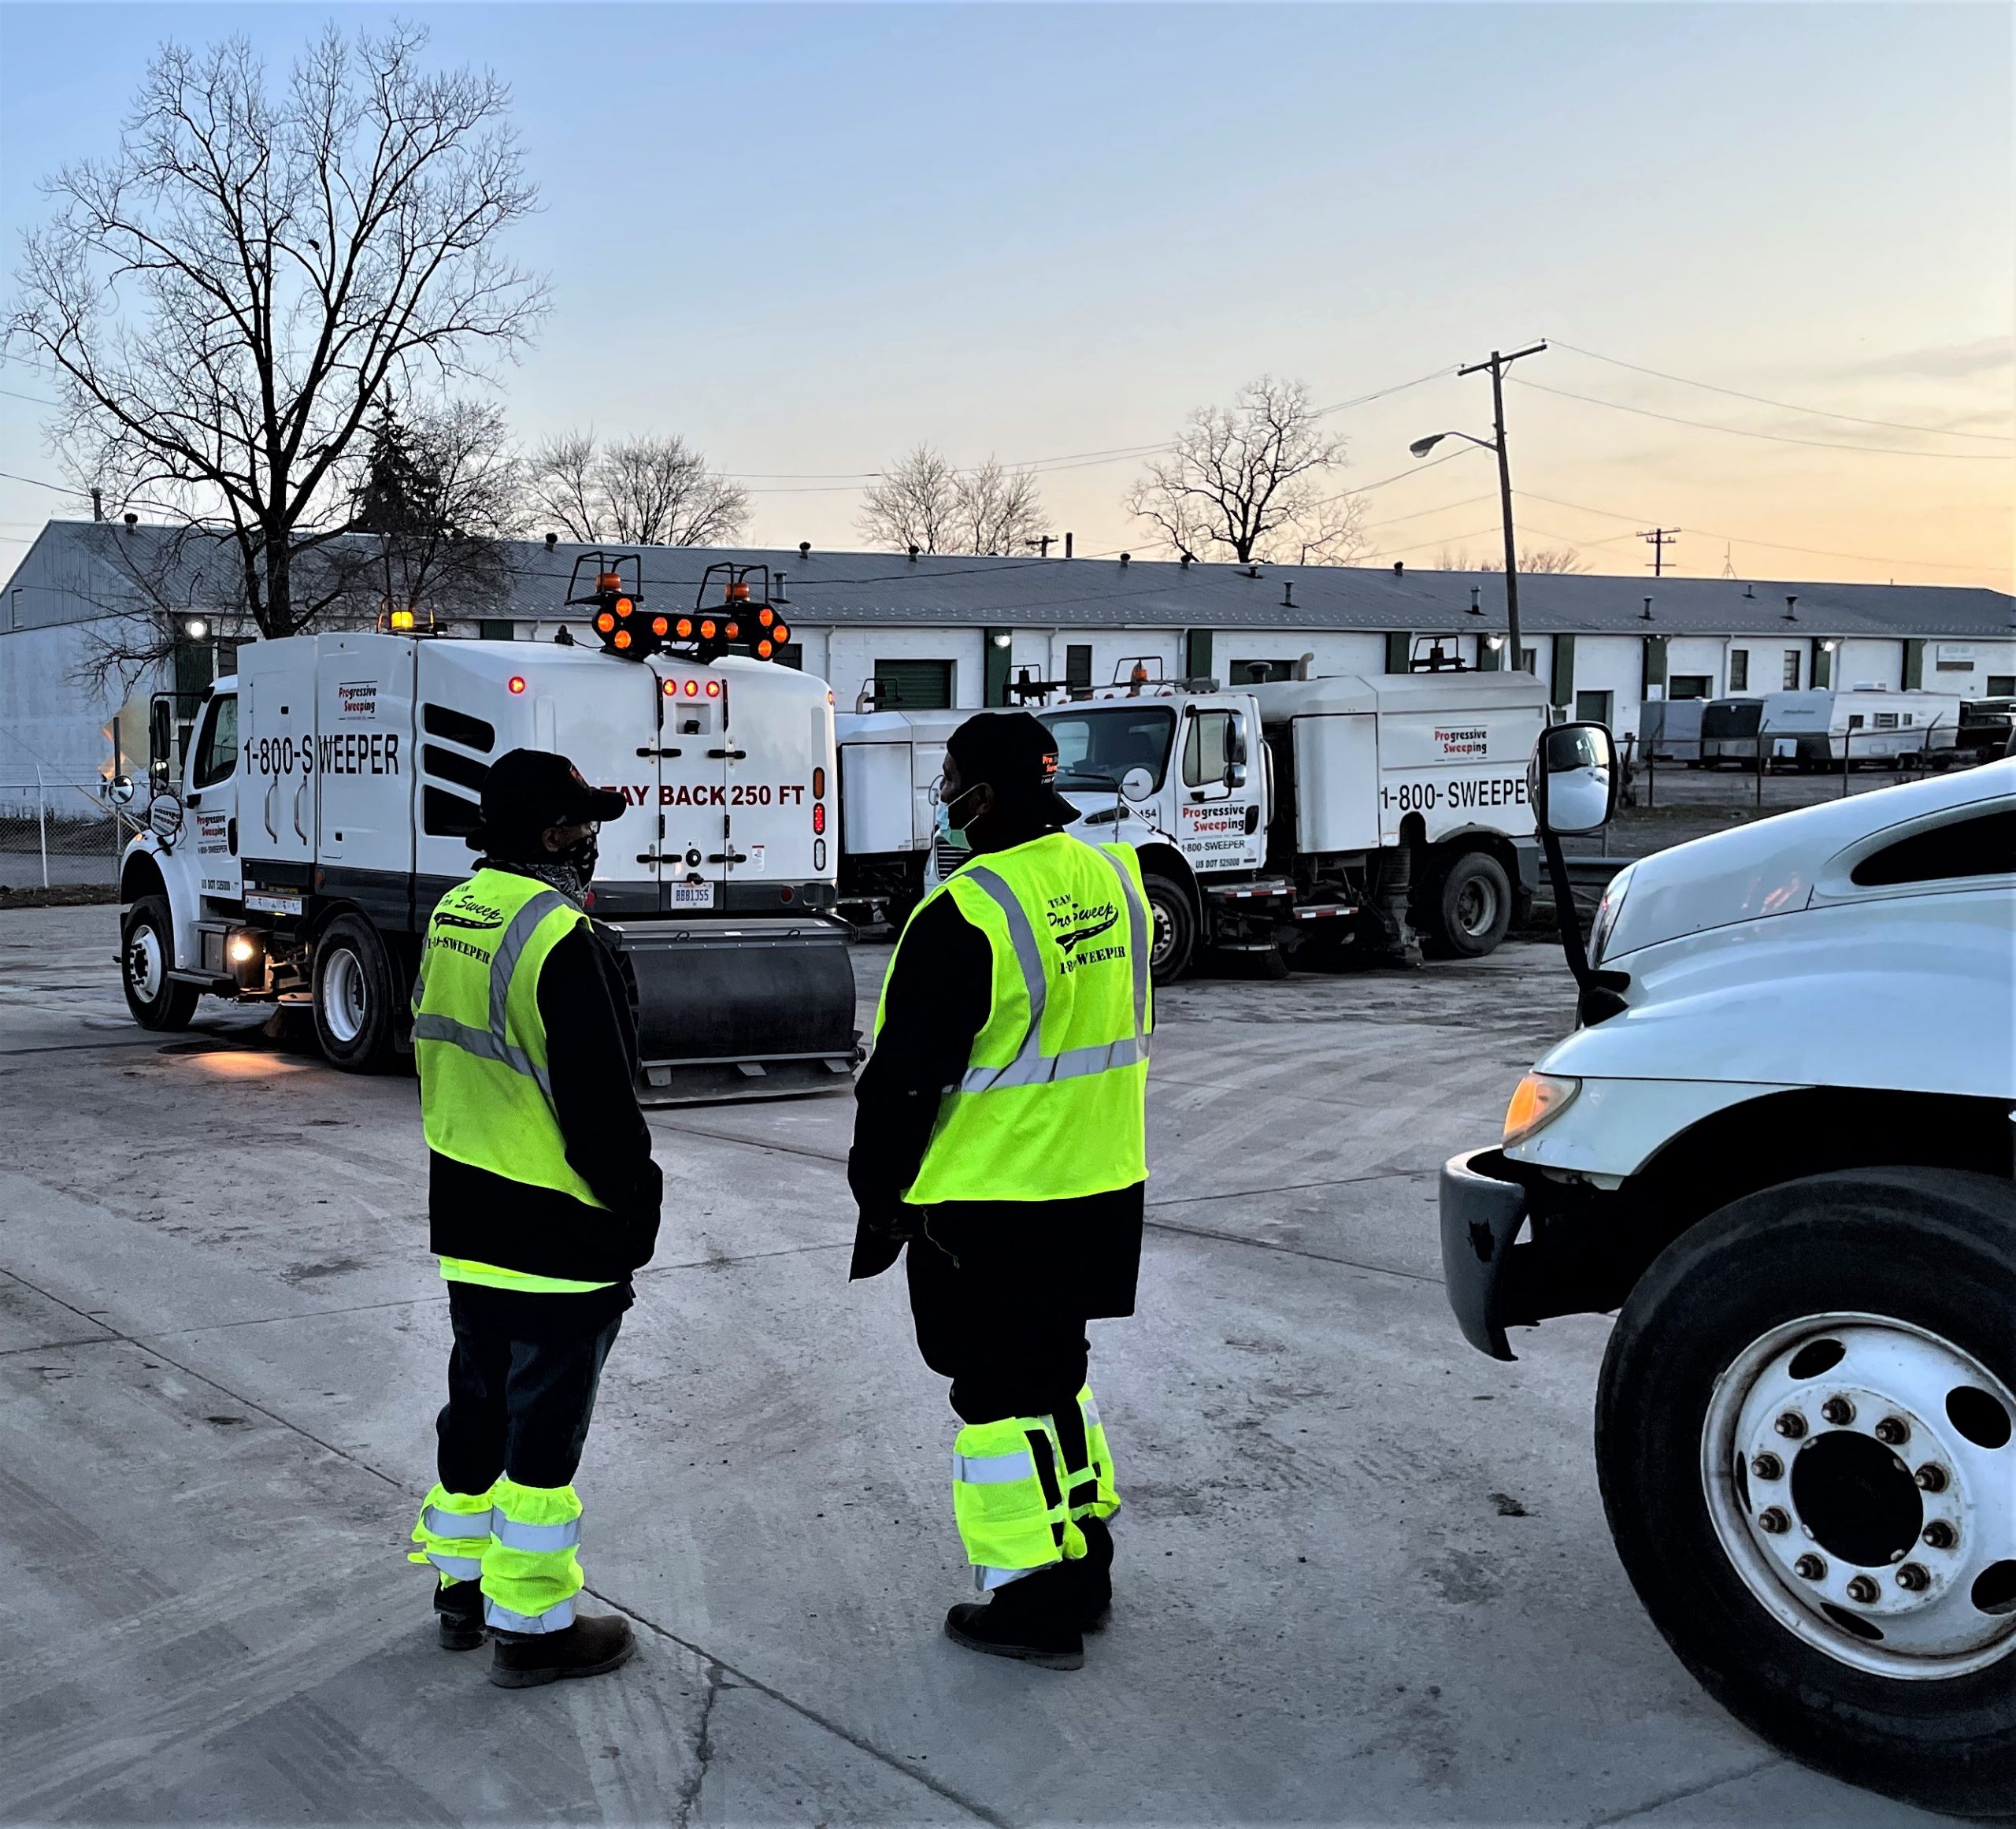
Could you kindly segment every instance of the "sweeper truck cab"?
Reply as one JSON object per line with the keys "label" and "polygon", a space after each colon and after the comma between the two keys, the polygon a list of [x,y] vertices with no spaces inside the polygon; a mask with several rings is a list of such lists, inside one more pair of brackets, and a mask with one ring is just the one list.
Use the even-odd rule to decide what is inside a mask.
{"label": "sweeper truck cab", "polygon": [[[1767,818],[1640,859],[1611,881],[1586,948],[1570,913],[1562,935],[1580,991],[1579,1025],[1513,1089],[1500,1144],[1452,1158],[1442,1173],[1440,1215],[1445,1287],[1464,1336],[1485,1354],[1513,1358],[1512,1330],[1572,1314],[1616,1311],[1595,1396],[1595,1454],[1606,1516],[1628,1574],[1661,1633],[1710,1692],[1754,1729],[1795,1756],[1890,1795],[1965,1816],[2007,1817],[2016,1802],[2016,759]],[[1608,732],[1575,725],[1549,731],[1534,762],[1535,800],[1547,835],[1592,830],[1607,818],[1617,775]]]}
{"label": "sweeper truck cab", "polygon": [[1546,717],[1544,688],[1532,674],[1463,670],[1430,662],[1404,675],[1327,677],[1220,688],[1215,681],[1166,681],[1154,662],[1121,662],[1114,686],[1037,712],[1058,739],[1060,789],[1084,814],[1077,829],[1089,840],[1114,836],[1138,846],[1155,927],[1152,965],[1159,981],[1180,974],[1199,947],[1324,963],[1348,947],[1412,954],[1418,933],[1442,953],[1475,958],[1494,950],[1533,894],[1539,857],[1526,785],[1525,760]]}
{"label": "sweeper truck cab", "polygon": [[172,707],[160,705],[150,819],[122,860],[122,975],[129,1009],[149,1029],[185,1026],[203,996],[311,1009],[322,1051],[339,1067],[369,1070],[403,1046],[421,937],[439,896],[470,873],[480,796],[491,761],[517,747],[558,751],[625,799],[625,812],[603,827],[587,907],[615,945],[633,989],[645,1098],[749,1096],[843,1085],[858,1055],[846,930],[833,915],[837,857],[833,717],[828,688],[769,659],[788,636],[761,566],[712,567],[691,608],[648,611],[637,588],[635,555],[584,555],[567,600],[589,613],[597,640],[574,645],[437,638],[402,627],[250,643],[200,709],[179,783],[172,779]]}

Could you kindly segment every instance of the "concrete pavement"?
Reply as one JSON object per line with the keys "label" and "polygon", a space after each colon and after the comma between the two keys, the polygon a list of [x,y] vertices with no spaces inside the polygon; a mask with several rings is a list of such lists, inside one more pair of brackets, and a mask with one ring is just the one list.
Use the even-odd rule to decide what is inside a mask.
{"label": "concrete pavement", "polygon": [[[9,1645],[0,1701],[0,1816],[9,1821],[1243,1822],[1883,1824],[1933,1821],[1782,1761],[1703,1697],[1644,1620],[1608,1545],[1588,1443],[1602,1319],[1551,1323],[1503,1367],[1462,1345],[1438,1286],[1433,1171],[1446,1153],[1493,1135],[1513,1079],[1569,1019],[1558,953],[1536,944],[1414,976],[1191,982],[1163,995],[1151,1092],[1151,1220],[1138,1319],[1095,1326],[1095,1375],[1124,1491],[1117,1619],[1073,1675],[977,1659],[938,1635],[943,1608],[967,1594],[945,1484],[954,1419],[911,1345],[899,1278],[848,1288],[845,1098],[654,1113],[669,1195],[658,1252],[611,1360],[580,1486],[591,1591],[639,1621],[643,1656],[617,1677],[511,1694],[432,1644],[424,1575],[402,1560],[431,1458],[449,1330],[424,1228],[424,1156],[411,1078],[348,1078],[213,1004],[186,1037],[143,1037],[126,1021],[113,964],[116,910],[0,914],[0,1610]],[[860,950],[865,989],[887,955]]]}

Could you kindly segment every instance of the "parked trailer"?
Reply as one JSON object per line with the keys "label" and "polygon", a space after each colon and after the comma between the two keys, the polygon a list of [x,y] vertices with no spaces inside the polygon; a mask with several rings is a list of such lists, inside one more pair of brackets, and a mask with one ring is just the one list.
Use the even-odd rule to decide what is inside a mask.
{"label": "parked trailer", "polygon": [[1855,763],[1892,765],[1903,756],[1930,756],[1954,748],[1961,703],[1955,695],[1863,687],[1851,690],[1818,688],[1767,694],[1763,699],[1758,734],[1768,762],[1806,770]]}
{"label": "parked trailer", "polygon": [[408,1045],[408,1003],[424,926],[439,896],[470,873],[479,797],[491,761],[517,747],[565,753],[590,780],[622,792],[627,810],[602,828],[599,863],[584,903],[617,950],[633,987],[646,1100],[769,1096],[844,1085],[859,1057],[847,928],[835,917],[836,847],[828,822],[836,785],[831,695],[824,681],[747,656],[661,651],[640,661],[601,648],[351,632],[250,643],[203,703],[177,794],[167,780],[173,726],[164,706],[161,790],[122,864],[122,968],[128,1008],[145,1028],[184,1027],[202,995],[311,1010],[323,1052],[338,1067],[368,1071]]}
{"label": "parked trailer", "polygon": [[838,893],[841,913],[858,924],[886,922],[900,926],[925,892],[935,834],[935,793],[948,736],[974,713],[952,709],[906,712],[891,710],[841,714],[835,718],[839,779]]}

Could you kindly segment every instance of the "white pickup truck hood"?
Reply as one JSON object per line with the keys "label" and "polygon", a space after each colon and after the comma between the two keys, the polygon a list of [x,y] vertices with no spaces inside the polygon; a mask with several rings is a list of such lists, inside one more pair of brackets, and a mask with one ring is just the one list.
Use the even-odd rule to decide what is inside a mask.
{"label": "white pickup truck hood", "polygon": [[1833,899],[1834,864],[1843,852],[1923,818],[1966,804],[2016,797],[2016,759],[1780,814],[1671,848],[1638,862],[1613,885],[1612,896],[1622,892],[1622,903],[1604,940],[1601,963],[1629,971],[1629,954],[1681,937],[1738,923],[1796,913]]}

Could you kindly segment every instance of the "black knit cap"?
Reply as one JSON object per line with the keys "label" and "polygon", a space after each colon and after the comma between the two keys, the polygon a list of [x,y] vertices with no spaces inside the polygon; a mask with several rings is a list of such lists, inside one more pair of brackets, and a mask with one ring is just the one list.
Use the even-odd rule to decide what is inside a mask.
{"label": "black knit cap", "polygon": [[518,749],[505,753],[491,766],[482,789],[480,825],[467,842],[475,849],[509,855],[537,846],[541,834],[552,826],[600,822],[620,817],[628,803],[621,792],[591,787],[568,759],[554,752]]}
{"label": "black knit cap", "polygon": [[958,728],[947,740],[947,751],[958,768],[962,790],[984,783],[992,787],[998,801],[1008,809],[1023,813],[1047,825],[1060,826],[1077,821],[1081,814],[1053,785],[1058,770],[1056,738],[1046,725],[1027,711],[977,714]]}

